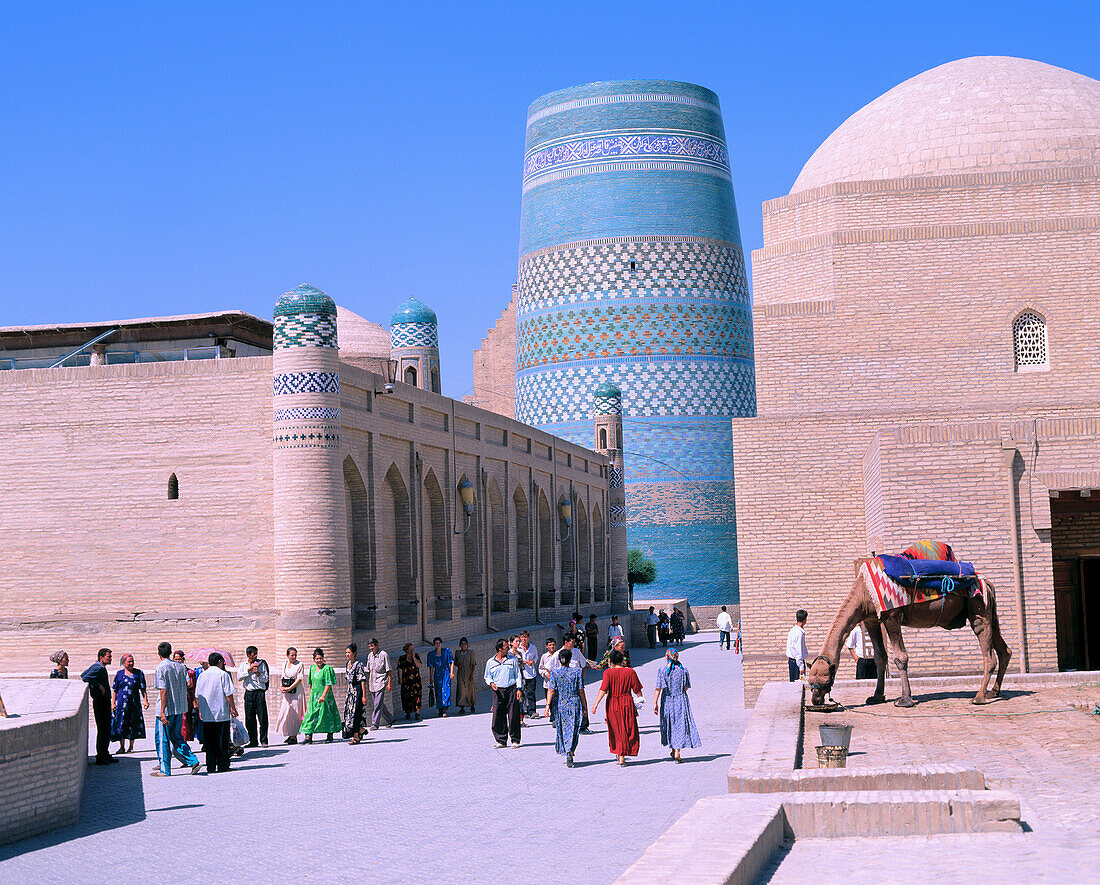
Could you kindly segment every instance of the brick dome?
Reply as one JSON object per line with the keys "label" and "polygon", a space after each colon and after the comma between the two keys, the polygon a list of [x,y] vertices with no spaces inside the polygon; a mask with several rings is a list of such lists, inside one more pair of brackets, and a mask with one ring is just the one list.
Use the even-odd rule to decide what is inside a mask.
{"label": "brick dome", "polygon": [[1080,74],[1036,61],[1007,57],[972,57],[944,64],[901,83],[852,115],[826,139],[805,164],[790,193],[844,181],[878,180],[968,172],[1005,171],[1100,162],[1100,82]]}

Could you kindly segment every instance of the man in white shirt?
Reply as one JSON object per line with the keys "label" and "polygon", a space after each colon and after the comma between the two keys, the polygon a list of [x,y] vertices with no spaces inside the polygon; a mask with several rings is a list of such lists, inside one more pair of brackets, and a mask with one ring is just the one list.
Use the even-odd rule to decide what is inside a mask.
{"label": "man in white shirt", "polygon": [[523,667],[523,715],[533,718],[539,718],[536,709],[536,684],[538,673],[537,669],[539,657],[537,650],[530,642],[529,630],[524,629],[520,634],[519,657]]}
{"label": "man in white shirt", "polygon": [[171,759],[173,755],[195,775],[202,765],[182,736],[183,719],[189,708],[187,689],[187,671],[183,664],[172,660],[172,645],[166,641],[158,644],[158,654],[161,660],[154,673],[154,688],[157,698],[155,726],[155,744],[159,765],[149,773],[153,776],[171,776]]}
{"label": "man in white shirt", "polygon": [[856,663],[856,679],[877,679],[877,669],[874,659],[874,651],[861,624],[857,624],[846,641],[846,647],[850,655]]}
{"label": "man in white shirt", "polygon": [[717,619],[717,625],[720,635],[719,641],[720,649],[724,643],[726,651],[730,649],[731,634],[733,630],[733,624],[731,616],[728,614],[727,607],[723,605]]}
{"label": "man in white shirt", "polygon": [[805,637],[805,626],[808,616],[806,610],[800,609],[796,612],[796,624],[788,633],[786,648],[789,667],[789,682],[798,682],[805,670],[808,654]]}
{"label": "man in white shirt", "polygon": [[492,689],[491,729],[497,748],[507,747],[510,736],[512,748],[519,748],[521,739],[520,708],[523,696],[522,681],[522,666],[518,658],[510,654],[510,642],[501,638],[496,644],[496,654],[486,662],[484,681]]}
{"label": "man in white shirt", "polygon": [[[561,667],[557,654],[557,646],[554,638],[548,637],[545,642],[546,651],[540,658],[538,664],[538,672],[543,678],[543,690],[548,694],[550,687],[549,677],[551,672]],[[557,694],[550,701],[549,714],[549,721],[554,724],[557,707]]]}
{"label": "man in white shirt", "polygon": [[657,636],[657,626],[659,618],[655,611],[655,607],[651,605],[645,618],[645,623],[648,643],[650,649],[655,649]]}
{"label": "man in white shirt", "polygon": [[393,672],[387,652],[379,649],[378,639],[372,638],[368,645],[368,654],[366,662],[366,668],[368,672],[368,688],[372,697],[372,713],[371,730],[376,732],[381,724],[387,728],[392,727],[393,715],[385,703],[387,696],[392,689]]}
{"label": "man in white shirt", "polygon": [[203,670],[196,683],[195,694],[203,727],[204,748],[206,756],[208,774],[230,771],[230,735],[231,719],[237,716],[232,679],[226,671],[224,658],[219,652],[212,652],[209,657],[209,666]]}
{"label": "man in white shirt", "polygon": [[608,647],[613,644],[615,639],[623,636],[623,628],[619,625],[617,616],[613,616],[608,629]]}
{"label": "man in white shirt", "polygon": [[268,746],[268,712],[266,696],[269,680],[269,668],[266,661],[258,657],[258,648],[250,644],[246,649],[247,660],[238,669],[237,674],[244,691],[245,723],[249,738],[247,747]]}

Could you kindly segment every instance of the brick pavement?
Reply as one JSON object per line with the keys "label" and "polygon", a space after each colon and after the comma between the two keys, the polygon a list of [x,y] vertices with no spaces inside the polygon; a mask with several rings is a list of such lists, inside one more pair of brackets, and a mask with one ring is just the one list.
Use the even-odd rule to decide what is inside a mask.
{"label": "brick pavement", "polygon": [[915,691],[922,702],[910,710],[887,707],[866,708],[858,703],[868,692],[862,688],[834,689],[834,697],[853,708],[852,712],[806,715],[806,765],[814,765],[811,747],[817,744],[817,725],[822,721],[853,723],[849,770],[891,763],[902,767],[926,765],[932,762],[967,762],[984,771],[987,788],[1008,790],[1020,798],[1022,820],[1032,832],[912,837],[884,840],[871,838],[799,839],[778,854],[756,880],[761,883],[801,883],[820,874],[822,860],[856,880],[906,883],[933,880],[944,883],[971,882],[979,869],[981,881],[1100,882],[1100,842],[1095,825],[1100,816],[1100,754],[1100,722],[1066,707],[1086,704],[1100,697],[1100,686],[1094,683],[1084,686],[1008,687],[1002,701],[977,709],[968,704],[972,691]]}
{"label": "brick pavement", "polygon": [[[567,770],[553,750],[553,733],[544,720],[525,730],[522,749],[494,750],[486,714],[404,724],[378,732],[361,746],[273,746],[251,752],[226,776],[151,778],[152,740],[138,743],[139,752],[112,767],[90,767],[81,818],[75,827],[0,848],[0,881],[64,882],[101,881],[108,869],[113,881],[138,881],[158,869],[177,881],[322,882],[368,877],[377,882],[426,880],[480,882],[539,880],[560,873],[565,856],[572,857],[572,883],[610,883],[701,796],[726,792],[726,771],[749,714],[742,708],[740,659],[703,634],[704,643],[690,642],[681,657],[693,676],[692,703],[704,746],[682,765],[671,764],[661,746],[650,702],[658,663],[647,650],[632,650],[648,701],[641,717],[642,751],[637,761],[621,770],[608,752],[602,717],[593,717],[594,736],[581,738],[575,769]],[[205,826],[222,831],[198,847],[194,835]],[[531,814],[523,824],[514,824],[516,814]],[[481,709],[488,710],[488,693],[482,694]],[[589,703],[597,689],[589,679]]]}

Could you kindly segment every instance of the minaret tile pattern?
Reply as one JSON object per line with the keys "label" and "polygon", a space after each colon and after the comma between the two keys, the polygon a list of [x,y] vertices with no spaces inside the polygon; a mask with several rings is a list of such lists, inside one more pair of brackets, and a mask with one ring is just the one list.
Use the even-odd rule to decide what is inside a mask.
{"label": "minaret tile pattern", "polygon": [[548,94],[529,107],[524,165],[516,352],[516,418],[582,444],[590,442],[593,392],[611,378],[620,389],[626,436],[625,467],[629,542],[649,549],[659,564],[658,590],[728,601],[736,596],[736,552],[730,417],[755,414],[751,308],[733,194],[728,152],[717,95],[697,85],[664,81],[622,81],[591,84]]}

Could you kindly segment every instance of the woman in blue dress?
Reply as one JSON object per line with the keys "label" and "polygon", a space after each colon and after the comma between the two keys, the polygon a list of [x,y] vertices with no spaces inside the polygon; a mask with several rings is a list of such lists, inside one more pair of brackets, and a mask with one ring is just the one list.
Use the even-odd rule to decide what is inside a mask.
{"label": "woman in blue dress", "polygon": [[701,747],[701,741],[691,711],[687,692],[690,687],[690,678],[687,670],[680,664],[678,652],[670,649],[666,653],[667,666],[662,668],[658,673],[654,699],[654,713],[660,716],[661,744],[671,748],[670,755],[678,763],[682,763],[681,750],[686,747],[695,748]]}
{"label": "woman in blue dress", "polygon": [[429,670],[429,676],[435,695],[435,703],[437,707],[439,716],[446,717],[448,708],[451,702],[452,681],[455,669],[453,652],[448,648],[444,648],[441,637],[436,637],[433,641],[434,649],[427,654],[427,663]]}
{"label": "woman in blue dress", "polygon": [[550,718],[551,702],[556,698],[557,702],[556,707],[557,714],[554,720],[556,731],[555,751],[560,755],[565,755],[565,765],[573,768],[575,752],[587,703],[583,685],[583,669],[570,667],[573,651],[569,649],[564,649],[557,655],[561,666],[556,670],[550,671],[548,677],[546,716]]}
{"label": "woman in blue dress", "polygon": [[[123,654],[119,662],[124,666],[116,674],[113,685],[111,740],[120,742],[118,753],[133,752],[135,739],[144,739],[146,735],[144,719],[142,709],[148,710],[148,702],[146,682],[143,672],[134,667],[134,657],[130,654]],[[128,749],[124,746],[127,739],[129,743]]]}

